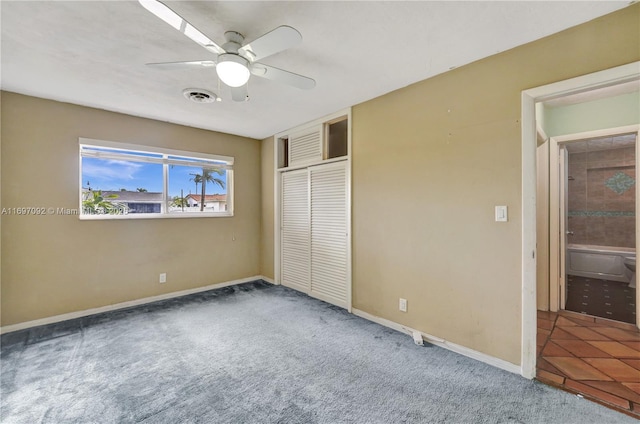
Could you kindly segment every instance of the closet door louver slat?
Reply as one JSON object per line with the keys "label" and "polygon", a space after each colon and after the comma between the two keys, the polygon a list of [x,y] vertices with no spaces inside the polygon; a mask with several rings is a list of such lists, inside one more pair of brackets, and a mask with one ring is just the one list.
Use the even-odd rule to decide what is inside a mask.
{"label": "closet door louver slat", "polygon": [[281,240],[282,245],[281,254],[281,281],[283,285],[308,293],[310,285],[310,238],[308,184],[308,169],[299,170],[282,173],[282,187]]}
{"label": "closet door louver slat", "polygon": [[348,299],[347,274],[347,242],[348,238],[346,162],[340,162],[308,168],[310,174],[311,250],[311,279],[310,294],[323,300],[346,308]]}
{"label": "closet door louver slat", "polygon": [[317,125],[293,134],[289,137],[289,166],[295,166],[303,164],[308,164],[322,160],[322,126]]}

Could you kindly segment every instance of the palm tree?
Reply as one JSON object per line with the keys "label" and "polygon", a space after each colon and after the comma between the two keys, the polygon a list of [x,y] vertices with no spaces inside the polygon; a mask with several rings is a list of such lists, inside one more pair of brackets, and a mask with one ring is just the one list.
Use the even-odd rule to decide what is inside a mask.
{"label": "palm tree", "polygon": [[83,205],[83,212],[94,215],[95,214],[106,214],[117,213],[117,211],[122,210],[122,205],[104,199],[113,199],[118,198],[118,195],[112,194],[103,196],[101,189],[94,191],[89,191],[84,194]]}
{"label": "palm tree", "polygon": [[196,193],[198,193],[198,183],[199,185],[202,181],[202,175],[200,174],[188,174],[193,176],[193,178],[190,178],[190,181],[194,181],[196,186],[195,194]]}
{"label": "palm tree", "polygon": [[171,205],[175,207],[178,207],[183,208],[188,206],[188,201],[186,197],[176,196],[172,199]]}
{"label": "palm tree", "polygon": [[224,175],[224,171],[219,168],[203,168],[202,174],[196,174],[201,176],[200,181],[202,186],[201,195],[200,211],[204,210],[205,201],[206,187],[207,182],[217,185],[224,189],[225,187],[225,182],[221,179],[214,176],[216,175],[213,174]]}

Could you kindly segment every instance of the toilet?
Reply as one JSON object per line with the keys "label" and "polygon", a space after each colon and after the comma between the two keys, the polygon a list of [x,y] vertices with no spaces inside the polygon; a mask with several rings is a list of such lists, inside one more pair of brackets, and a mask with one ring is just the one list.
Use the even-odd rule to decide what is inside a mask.
{"label": "toilet", "polygon": [[635,288],[636,286],[636,258],[634,257],[625,257],[623,261],[624,264],[629,271],[631,271],[631,277],[629,285],[630,288]]}

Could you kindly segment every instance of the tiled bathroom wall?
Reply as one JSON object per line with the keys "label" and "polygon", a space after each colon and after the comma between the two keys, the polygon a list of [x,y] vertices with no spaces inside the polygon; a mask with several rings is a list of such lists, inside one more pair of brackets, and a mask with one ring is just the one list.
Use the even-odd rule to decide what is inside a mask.
{"label": "tiled bathroom wall", "polygon": [[572,244],[581,244],[635,248],[635,202],[636,180],[634,136],[619,136],[584,141],[568,144],[568,230],[574,233],[568,236],[568,242]]}

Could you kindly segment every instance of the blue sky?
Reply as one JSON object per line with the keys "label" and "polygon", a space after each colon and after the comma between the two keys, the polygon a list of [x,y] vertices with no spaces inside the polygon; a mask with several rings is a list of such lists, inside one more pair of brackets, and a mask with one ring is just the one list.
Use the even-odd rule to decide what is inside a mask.
{"label": "blue sky", "polygon": [[[150,192],[162,192],[162,169],[163,165],[140,162],[84,157],[82,161],[82,184],[86,189],[88,181],[92,190],[117,191],[124,189],[135,192],[137,188],[143,188]],[[196,193],[196,186],[192,180],[194,174],[203,172],[201,168],[175,165],[169,165],[169,197],[179,196],[181,188],[185,196],[190,193]],[[208,182],[206,189],[206,194],[226,193],[227,190]],[[214,176],[224,181],[226,187],[226,173],[221,176],[216,174]],[[198,185],[198,195],[201,190],[201,185]]]}

